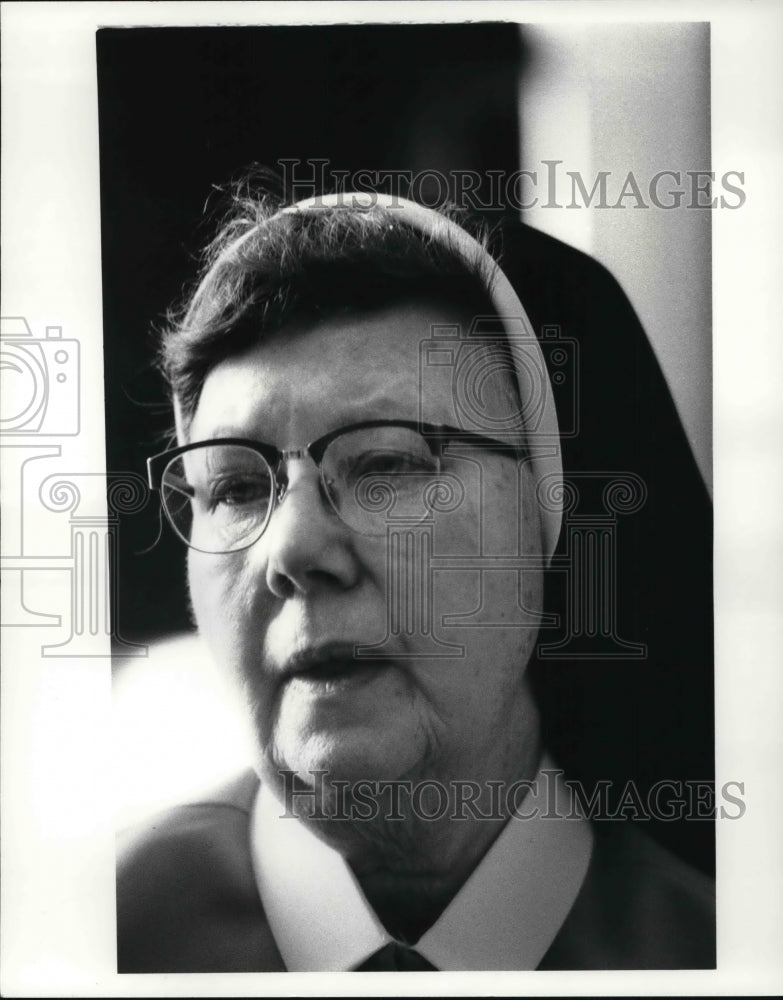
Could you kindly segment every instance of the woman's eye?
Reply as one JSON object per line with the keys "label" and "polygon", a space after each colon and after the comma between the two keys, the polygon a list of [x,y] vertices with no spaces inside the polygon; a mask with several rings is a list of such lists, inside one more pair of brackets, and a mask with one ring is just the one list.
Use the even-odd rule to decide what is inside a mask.
{"label": "woman's eye", "polygon": [[212,505],[239,506],[267,502],[270,496],[271,486],[268,478],[263,479],[242,477],[233,477],[219,481],[211,487],[210,496]]}
{"label": "woman's eye", "polygon": [[374,452],[364,454],[358,457],[353,466],[353,475],[392,475],[410,473],[423,473],[437,471],[437,465],[433,459],[427,460],[423,456],[402,452]]}

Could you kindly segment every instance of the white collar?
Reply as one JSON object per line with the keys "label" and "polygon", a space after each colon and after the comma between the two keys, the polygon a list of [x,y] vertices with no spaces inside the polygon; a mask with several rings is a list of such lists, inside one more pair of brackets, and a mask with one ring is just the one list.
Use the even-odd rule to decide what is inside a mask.
{"label": "white collar", "polygon": [[[561,773],[545,759],[519,811],[535,818],[512,817],[485,856],[432,927],[419,940],[414,949],[440,970],[535,970],[558,933],[581,888],[592,853],[592,832],[586,819],[564,819],[568,811],[558,810],[559,816],[545,815],[556,795],[560,804],[567,801]],[[346,971],[355,967],[392,940],[365,898],[349,866],[340,855],[295,818],[282,816],[284,809],[272,793],[262,785],[256,800],[251,821],[251,848],[260,898],[281,955],[288,971]]]}

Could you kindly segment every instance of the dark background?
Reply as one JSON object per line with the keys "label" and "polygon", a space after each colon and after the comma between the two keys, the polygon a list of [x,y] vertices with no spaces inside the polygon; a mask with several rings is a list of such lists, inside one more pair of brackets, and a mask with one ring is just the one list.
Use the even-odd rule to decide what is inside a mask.
{"label": "dark background", "polygon": [[[107,470],[145,475],[144,458],[166,447],[171,418],[162,383],[154,368],[155,326],[195,273],[195,254],[211,234],[206,210],[214,203],[214,189],[252,162],[273,166],[282,158],[328,158],[330,170],[516,170],[519,166],[518,96],[531,55],[516,24],[167,29],[102,29],[97,36],[99,88]],[[589,785],[598,778],[635,782],[642,791],[658,779],[710,780],[713,775],[711,508],[659,368],[631,309],[610,276],[595,263],[502,214],[505,228],[505,266],[537,330],[554,320],[582,344],[582,435],[564,445],[564,465],[576,471],[631,469],[647,482],[651,494],[643,511],[626,522],[619,566],[620,635],[649,644],[645,662],[542,663],[534,669],[548,740],[565,769]],[[124,517],[119,525],[117,625],[124,639],[146,641],[189,628],[184,583],[185,549],[160,522],[152,500],[142,512]],[[707,871],[714,863],[714,832],[710,823],[653,823],[656,836]],[[562,608],[563,580],[550,581],[549,606]]]}

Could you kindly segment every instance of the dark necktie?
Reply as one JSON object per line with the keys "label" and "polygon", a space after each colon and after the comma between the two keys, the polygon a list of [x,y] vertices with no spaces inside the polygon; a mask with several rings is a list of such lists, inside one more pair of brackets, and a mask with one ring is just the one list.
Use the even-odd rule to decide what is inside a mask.
{"label": "dark necktie", "polygon": [[434,966],[414,950],[393,941],[372,955],[353,971],[405,972],[410,971],[438,971]]}

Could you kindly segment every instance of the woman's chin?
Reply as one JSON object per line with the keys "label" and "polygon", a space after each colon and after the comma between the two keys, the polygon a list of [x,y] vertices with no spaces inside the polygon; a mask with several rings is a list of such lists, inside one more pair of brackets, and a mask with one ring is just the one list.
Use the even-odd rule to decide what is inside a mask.
{"label": "woman's chin", "polygon": [[338,789],[363,783],[376,784],[396,780],[415,771],[423,756],[413,737],[403,738],[387,734],[385,738],[369,727],[353,726],[348,731],[304,734],[297,734],[293,739],[278,741],[275,754],[277,779],[291,781],[291,772],[297,776],[297,787],[319,788],[330,794],[329,786],[339,782]]}

